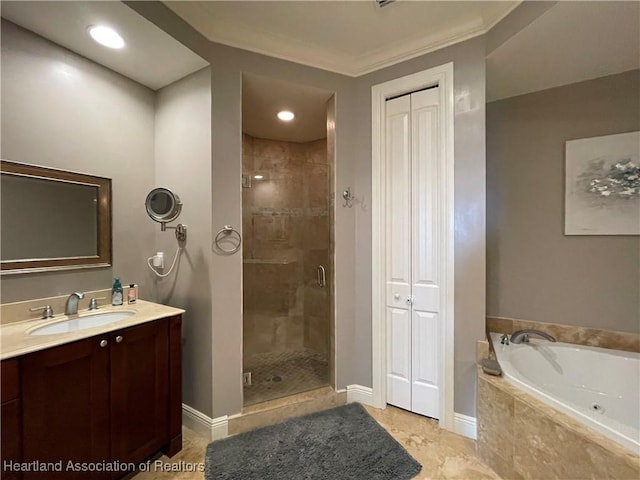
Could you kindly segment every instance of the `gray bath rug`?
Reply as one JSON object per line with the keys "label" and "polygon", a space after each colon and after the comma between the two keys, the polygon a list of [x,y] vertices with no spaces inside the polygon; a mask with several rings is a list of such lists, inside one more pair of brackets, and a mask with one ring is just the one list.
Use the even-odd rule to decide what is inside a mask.
{"label": "gray bath rug", "polygon": [[279,424],[257,429],[211,443],[207,448],[205,459],[205,480],[401,480],[413,478],[422,468],[365,410],[361,405],[355,403],[292,419]]}

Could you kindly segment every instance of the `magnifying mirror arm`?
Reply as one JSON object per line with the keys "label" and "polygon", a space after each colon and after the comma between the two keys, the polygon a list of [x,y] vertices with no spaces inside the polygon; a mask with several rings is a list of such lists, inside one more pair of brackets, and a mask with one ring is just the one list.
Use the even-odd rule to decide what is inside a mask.
{"label": "magnifying mirror arm", "polygon": [[178,242],[182,243],[186,242],[187,234],[187,226],[182,224],[178,224],[177,226],[170,226],[165,222],[160,222],[161,226],[161,231],[166,231],[167,229],[171,229],[176,230],[175,235]]}

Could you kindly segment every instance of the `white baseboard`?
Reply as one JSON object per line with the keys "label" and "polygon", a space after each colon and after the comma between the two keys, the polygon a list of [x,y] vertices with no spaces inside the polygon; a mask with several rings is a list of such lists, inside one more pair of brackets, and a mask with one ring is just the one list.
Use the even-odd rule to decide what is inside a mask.
{"label": "white baseboard", "polygon": [[[184,425],[193,430],[200,435],[210,440],[217,440],[228,436],[228,416],[223,416],[213,419],[185,404],[182,404],[182,420]],[[477,437],[477,425],[476,418],[455,412],[454,417],[454,432],[464,436],[475,440]],[[358,385],[349,385],[346,390],[347,394],[347,403],[352,403],[356,402],[368,405],[373,405],[373,393],[371,388]]]}
{"label": "white baseboard", "polygon": [[213,419],[189,406],[190,405],[182,404],[182,421],[184,426],[193,430],[200,435],[210,440],[215,440],[227,437],[228,435],[228,416],[224,416]]}
{"label": "white baseboard", "polygon": [[228,416],[224,416],[215,418],[212,425],[211,432],[211,439],[214,440],[225,438],[228,436]]}
{"label": "white baseboard", "polygon": [[372,388],[359,385],[348,385],[346,391],[347,389],[347,403],[352,403],[356,402],[368,405],[373,406],[373,393]]}
{"label": "white baseboard", "polygon": [[[454,413],[454,427],[453,431],[456,433],[475,440],[477,437],[477,428],[476,419],[477,418],[458,413]],[[374,406],[373,401],[373,392],[372,388],[366,387],[359,385],[349,385],[347,388],[347,403],[351,403],[356,402],[372,406]]]}
{"label": "white baseboard", "polygon": [[454,432],[461,435],[475,440],[477,437],[477,422],[476,417],[473,417],[458,413],[454,413]]}

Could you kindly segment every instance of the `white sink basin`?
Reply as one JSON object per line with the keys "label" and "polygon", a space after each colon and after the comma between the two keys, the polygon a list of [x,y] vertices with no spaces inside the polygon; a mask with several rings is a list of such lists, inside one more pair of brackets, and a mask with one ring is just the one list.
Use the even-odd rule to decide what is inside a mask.
{"label": "white sink basin", "polygon": [[135,312],[127,311],[122,311],[118,312],[110,312],[91,314],[49,324],[35,329],[29,332],[29,335],[50,335],[55,334],[68,333],[96,327],[118,322],[127,318],[135,314]]}

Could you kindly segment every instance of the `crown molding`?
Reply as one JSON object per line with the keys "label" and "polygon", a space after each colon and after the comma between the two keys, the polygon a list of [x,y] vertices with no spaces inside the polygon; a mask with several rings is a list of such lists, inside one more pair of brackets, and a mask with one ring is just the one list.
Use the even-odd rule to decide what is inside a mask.
{"label": "crown molding", "polygon": [[365,56],[363,61],[355,62],[357,68],[352,76],[360,76],[436,51],[478,36],[485,34],[487,29],[480,25],[470,25],[462,29],[443,38],[430,40],[424,37],[411,41],[407,41],[397,46]]}
{"label": "crown molding", "polygon": [[348,72],[352,57],[345,54],[336,54],[325,48],[309,43],[286,37],[265,32],[260,32],[243,25],[235,24],[227,24],[220,26],[210,27],[204,34],[210,41],[264,55],[346,75],[355,76]]}
{"label": "crown molding", "polygon": [[358,77],[372,72],[452,45],[485,34],[487,29],[479,25],[469,26],[444,38],[435,39],[422,37],[411,41],[405,41],[363,56],[355,56],[343,54],[336,54],[319,46],[253,30],[236,25],[232,27],[226,27],[215,32],[207,32],[207,38],[214,42],[268,56],[329,71],[351,77]]}
{"label": "crown molding", "polygon": [[[364,55],[352,55],[325,48],[320,45],[268,32],[260,31],[238,22],[212,23],[207,20],[210,14],[204,7],[196,2],[201,15],[186,15],[182,18],[189,23],[211,41],[236,48],[352,77],[358,77],[388,67],[487,33],[493,27],[520,5],[520,1],[488,23],[479,20],[462,26],[444,36],[431,34],[417,38],[400,40],[390,45],[384,46]],[[173,12],[180,16],[182,12],[178,8]]]}

